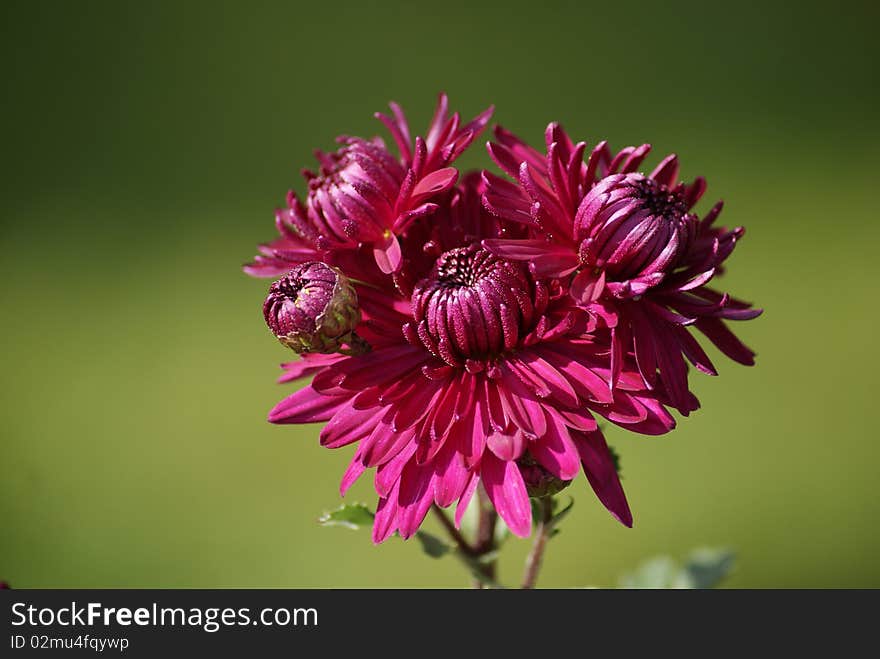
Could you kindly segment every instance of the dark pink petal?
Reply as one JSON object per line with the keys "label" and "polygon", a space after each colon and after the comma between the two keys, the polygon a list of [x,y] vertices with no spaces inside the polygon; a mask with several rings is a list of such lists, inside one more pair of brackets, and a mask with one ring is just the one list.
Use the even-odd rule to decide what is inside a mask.
{"label": "dark pink petal", "polygon": [[754,357],[755,353],[742,343],[726,326],[723,321],[715,318],[701,318],[696,323],[696,327],[711,340],[715,346],[731,359],[745,365],[754,365]]}
{"label": "dark pink petal", "polygon": [[375,408],[363,410],[356,409],[349,403],[337,411],[320,433],[320,444],[328,448],[337,448],[359,440],[369,435],[375,427],[375,425],[384,414],[384,410],[380,408]]}
{"label": "dark pink petal", "polygon": [[383,273],[388,274],[398,271],[402,263],[402,256],[400,244],[396,237],[390,232],[384,244],[377,243],[374,247],[374,255],[377,265]]}
{"label": "dark pink petal", "polygon": [[304,354],[298,361],[285,363],[281,365],[284,372],[277,381],[279,383],[287,383],[311,375],[324,367],[337,362],[346,357],[344,355],[336,354]]}
{"label": "dark pink petal", "polygon": [[359,456],[356,455],[350,463],[348,468],[342,478],[340,485],[340,494],[344,497],[348,490],[366,469],[365,465],[360,461]]}
{"label": "dark pink petal", "polygon": [[611,456],[604,438],[600,431],[590,433],[580,433],[574,436],[574,440],[578,449],[585,473],[594,491],[601,502],[617,520],[628,527],[632,527],[633,521],[631,513]]}
{"label": "dark pink petal", "polygon": [[506,363],[502,378],[503,385],[498,386],[498,393],[506,414],[516,426],[532,437],[541,437],[546,431],[546,420],[543,413],[543,408],[534,395],[527,388]]}
{"label": "dark pink petal", "polygon": [[590,432],[597,429],[598,425],[595,419],[588,411],[584,410],[580,411],[566,410],[554,410],[553,414],[558,416],[564,423],[567,427],[578,430]]}
{"label": "dark pink petal", "polygon": [[506,433],[494,432],[488,436],[486,443],[487,447],[500,459],[505,461],[516,460],[522,455],[525,449],[526,441],[521,432],[517,429]]}
{"label": "dark pink petal", "polygon": [[455,184],[458,177],[458,170],[453,167],[449,167],[432,172],[424,177],[417,183],[412,192],[412,203],[416,203],[420,200],[445,191]]}
{"label": "dark pink petal", "polygon": [[380,544],[393,534],[397,527],[399,479],[386,497],[380,498],[374,520],[372,535],[372,541],[376,544]]}
{"label": "dark pink petal", "polygon": [[533,204],[529,201],[507,196],[497,195],[490,192],[483,196],[483,205],[488,212],[499,219],[508,221],[531,227],[537,227],[533,212]]}
{"label": "dark pink petal", "polygon": [[271,423],[284,424],[312,423],[330,420],[332,416],[348,402],[348,397],[331,396],[323,395],[314,390],[311,386],[307,386],[281,401],[270,411],[268,419]]}
{"label": "dark pink petal", "polygon": [[416,443],[412,442],[402,449],[394,458],[378,467],[375,474],[374,481],[374,486],[377,492],[381,496],[389,496],[394,490],[399,482],[403,469],[412,457],[416,449]]}
{"label": "dark pink petal", "polygon": [[591,303],[599,299],[604,289],[606,276],[605,270],[596,271],[590,268],[585,268],[572,279],[570,293],[573,298],[580,303],[586,305]]}
{"label": "dark pink petal", "polygon": [[[647,435],[662,435],[675,428],[676,424],[675,420],[661,403],[647,396],[638,397],[638,406],[642,413],[638,415],[643,419],[634,422],[630,421],[622,425],[628,430]],[[687,406],[691,411],[696,410],[699,406],[694,400]]]}
{"label": "dark pink petal", "polygon": [[700,371],[713,376],[717,375],[717,371],[706,353],[686,328],[677,326],[676,331],[677,338],[682,351],[691,363]]}
{"label": "dark pink petal", "polygon": [[523,479],[519,469],[515,462],[498,460],[492,453],[486,453],[481,464],[481,478],[489,498],[500,516],[514,534],[520,537],[527,537],[531,531],[532,514],[529,499]]}
{"label": "dark pink petal", "polygon": [[678,177],[679,166],[678,157],[674,154],[670,154],[661,162],[648,177],[668,187],[672,187]]}
{"label": "dark pink petal", "polygon": [[579,264],[577,255],[571,248],[541,239],[535,240],[488,239],[483,241],[483,247],[496,255],[509,260],[529,262],[531,271],[539,278],[554,277],[562,277],[572,272]]}
{"label": "dark pink petal", "polygon": [[470,479],[470,475],[464,463],[461,453],[455,450],[449,450],[435,463],[434,498],[437,505],[444,508],[449,506],[461,497]]}
{"label": "dark pink petal", "polygon": [[397,380],[403,375],[417,369],[429,359],[423,350],[406,345],[395,345],[395,346],[370,352],[359,356],[346,358],[315,376],[312,385],[318,391],[331,390],[338,387],[357,392],[372,386],[391,383]]}
{"label": "dark pink petal", "polygon": [[484,389],[481,408],[483,417],[483,421],[488,423],[488,426],[497,431],[503,431],[507,428],[509,421],[503,405],[497,384],[487,378],[484,381]]}
{"label": "dark pink petal", "polygon": [[446,389],[440,384],[424,378],[424,386],[417,387],[410,396],[396,402],[394,417],[392,425],[395,431],[401,431],[421,421],[428,413]]}
{"label": "dark pink petal", "polygon": [[519,366],[518,375],[527,382],[531,382],[534,389],[537,393],[539,387],[543,387],[547,393],[540,397],[548,397],[564,407],[578,407],[579,399],[575,389],[565,375],[542,357],[533,352],[524,352],[515,360],[508,361],[512,367]]}
{"label": "dark pink petal", "polygon": [[602,403],[610,403],[613,399],[608,382],[592,370],[578,361],[578,354],[572,349],[568,352],[561,352],[566,348],[560,348],[553,344],[549,344],[545,347],[541,347],[537,352],[565,376],[582,398]]}
{"label": "dark pink petal", "polygon": [[699,176],[694,179],[693,183],[686,187],[685,195],[685,199],[688,209],[692,208],[700,199],[706,191],[707,185],[706,181],[704,177]]}
{"label": "dark pink petal", "polygon": [[404,469],[400,481],[400,487],[398,501],[398,524],[400,535],[405,539],[413,536],[420,526],[433,502],[434,490],[433,483],[434,477],[433,466],[420,466],[410,463]]}
{"label": "dark pink petal", "polygon": [[567,481],[573,479],[580,470],[580,460],[577,449],[571,438],[567,427],[551,413],[548,417],[547,431],[543,437],[529,445],[529,450],[533,457],[546,469],[559,479]]}
{"label": "dark pink petal", "polygon": [[715,268],[711,268],[697,275],[688,281],[677,286],[678,291],[685,291],[694,289],[705,284],[711,280],[715,274]]}
{"label": "dark pink petal", "polygon": [[517,240],[499,239],[488,239],[482,241],[482,246],[497,256],[510,260],[519,261],[527,261],[553,253],[559,249],[553,244],[544,239]]}
{"label": "dark pink petal", "polygon": [[615,423],[626,426],[644,421],[647,417],[647,410],[635,396],[623,390],[616,390],[614,393],[614,400],[610,408],[602,408],[596,409],[596,412],[604,416]]}
{"label": "dark pink petal", "polygon": [[502,127],[497,125],[494,130],[498,144],[489,144],[490,148],[500,145],[511,154],[510,160],[515,164],[512,172],[507,172],[514,178],[516,178],[520,163],[526,162],[535,169],[541,175],[546,174],[546,169],[545,158],[533,148],[528,145],[522,140]]}
{"label": "dark pink petal", "polygon": [[454,521],[456,528],[460,529],[463,516],[466,511],[479,483],[478,473],[472,473],[463,493],[456,508]]}
{"label": "dark pink petal", "polygon": [[470,468],[479,462],[485,447],[486,438],[493,431],[488,416],[487,404],[485,398],[476,398],[474,405],[472,420],[464,419],[453,428],[457,430],[454,446],[458,446],[460,451],[465,458],[466,465]]}
{"label": "dark pink petal", "polygon": [[414,428],[398,432],[393,432],[387,416],[374,425],[369,436],[362,445],[364,463],[370,467],[381,465],[392,459],[406,449],[416,445]]}
{"label": "dark pink petal", "polygon": [[434,114],[432,118],[426,138],[427,144],[432,148],[439,142],[442,129],[446,121],[448,110],[448,95],[440,92]]}
{"label": "dark pink petal", "polygon": [[411,145],[411,139],[409,133],[408,125],[402,111],[398,105],[392,102],[390,105],[395,118],[393,119],[382,113],[377,112],[374,116],[384,124],[391,134],[397,145],[404,163],[412,160]]}

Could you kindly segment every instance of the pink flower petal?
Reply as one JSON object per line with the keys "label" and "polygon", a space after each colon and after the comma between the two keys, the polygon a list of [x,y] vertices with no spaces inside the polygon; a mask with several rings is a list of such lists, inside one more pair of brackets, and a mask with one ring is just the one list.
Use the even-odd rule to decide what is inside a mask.
{"label": "pink flower petal", "polygon": [[523,479],[519,469],[515,462],[498,460],[492,453],[485,453],[481,468],[481,478],[488,495],[499,515],[514,534],[520,537],[527,537],[531,532],[532,514],[529,499]]}
{"label": "pink flower petal", "polygon": [[428,197],[448,190],[456,181],[458,177],[458,170],[453,167],[448,167],[432,172],[423,178],[417,183],[412,192],[412,198],[411,203],[417,203],[421,200]]}
{"label": "pink flower petal", "polygon": [[398,271],[402,263],[402,255],[400,243],[392,233],[385,244],[376,244],[374,247],[374,255],[377,265],[383,273],[388,274]]}
{"label": "pink flower petal", "polygon": [[347,397],[323,395],[314,390],[311,386],[307,386],[281,401],[270,411],[268,419],[271,423],[282,424],[289,424],[310,423],[330,420],[335,413],[348,401]]}
{"label": "pink flower petal", "polygon": [[632,527],[633,521],[631,512],[614,466],[613,460],[601,432],[596,431],[592,433],[578,433],[573,435],[583,466],[586,475],[594,491],[601,502],[617,520],[628,527]]}

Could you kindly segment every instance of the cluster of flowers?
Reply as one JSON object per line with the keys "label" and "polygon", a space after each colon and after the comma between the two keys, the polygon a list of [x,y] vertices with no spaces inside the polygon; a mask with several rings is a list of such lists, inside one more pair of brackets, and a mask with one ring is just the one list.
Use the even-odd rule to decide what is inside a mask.
{"label": "cluster of flowers", "polygon": [[323,446],[358,445],[340,486],[343,494],[367,468],[375,468],[375,488],[379,498],[372,539],[380,543],[396,531],[404,538],[414,535],[432,504],[445,508],[457,503],[456,524],[479,485],[513,533],[525,537],[531,530],[530,498],[556,492],[583,471],[598,498],[619,521],[630,527],[633,519],[597,417],[637,433],[659,436],[676,426],[668,407],[687,415],[700,405],[688,386],[688,362],[705,374],[717,371],[691,332],[695,328],[732,360],[751,366],[755,354],[733,335],[725,321],[753,319],[761,310],[708,286],[744,232],[716,226],[720,201],[701,218],[692,210],[707,189],[703,178],[681,183],[677,156],[667,156],[648,174],[641,173],[650,144],[614,151],[603,141],[592,148],[573,142],[558,123],[547,126],[543,153],[499,126],[487,151],[507,178],[486,171],[461,174],[451,165],[488,125],[492,107],[464,125],[442,94],[426,135],[412,139],[404,112],[392,102],[390,115],[377,114],[396,144],[397,156],[378,138],[341,137],[335,153],[317,152],[319,170],[303,172],[309,188],[304,200],[291,191],[286,207],[275,212],[278,235],[244,270],[251,275],[276,278],[263,307],[267,324],[281,342],[303,356],[285,365],[281,383],[313,376],[311,383],[278,403],[268,417],[277,424],[327,422],[319,434]]}

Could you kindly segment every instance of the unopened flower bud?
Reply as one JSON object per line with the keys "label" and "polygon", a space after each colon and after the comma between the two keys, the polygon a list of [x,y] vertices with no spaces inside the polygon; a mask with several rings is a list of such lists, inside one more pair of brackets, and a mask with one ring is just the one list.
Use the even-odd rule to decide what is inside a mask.
{"label": "unopened flower bud", "polygon": [[331,353],[340,351],[343,345],[361,341],[353,333],[361,318],[356,291],[346,276],[336,268],[320,262],[309,262],[298,266],[272,284],[263,307],[266,323],[281,343],[298,353],[310,352]]}
{"label": "unopened flower bud", "polygon": [[559,479],[537,462],[529,453],[526,453],[516,461],[524,481],[529,497],[534,498],[540,498],[554,495],[566,488],[572,482]]}

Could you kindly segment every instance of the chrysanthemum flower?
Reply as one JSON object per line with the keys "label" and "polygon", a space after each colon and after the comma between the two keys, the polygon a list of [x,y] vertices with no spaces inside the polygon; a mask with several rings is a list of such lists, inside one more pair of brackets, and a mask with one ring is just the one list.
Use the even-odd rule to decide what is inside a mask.
{"label": "chrysanthemum flower", "polygon": [[415,220],[435,212],[438,206],[433,200],[454,186],[459,173],[451,164],[486,126],[492,113],[491,107],[462,127],[459,113],[449,114],[446,94],[441,94],[426,136],[412,139],[405,115],[397,104],[391,102],[392,115],[375,114],[390,131],[400,155],[394,156],[379,137],[371,140],[343,136],[338,139],[341,146],[335,153],[315,152],[320,166],[317,172],[303,171],[309,188],[304,203],[292,191],[288,193],[287,207],[276,211],[276,226],[281,238],[260,247],[261,254],[244,270],[257,276],[278,276],[295,264],[324,259],[339,250],[349,255],[360,246],[368,247],[380,270],[385,274],[400,271],[403,258],[399,238]]}
{"label": "chrysanthemum flower", "polygon": [[557,124],[548,127],[546,156],[500,128],[489,152],[514,183],[488,173],[460,177],[451,164],[487,124],[490,109],[462,128],[457,114],[449,116],[443,95],[427,135],[412,142],[402,111],[392,103],[392,116],[378,115],[394,137],[400,156],[393,156],[379,139],[341,138],[342,147],[333,154],[318,153],[320,171],[306,174],[309,190],[304,203],[291,193],[288,206],[275,215],[279,234],[245,270],[257,276],[279,276],[264,305],[265,321],[283,344],[305,354],[284,366],[283,383],[311,376],[312,382],[274,406],[268,420],[281,424],[325,422],[319,438],[325,447],[357,446],[340,488],[343,494],[368,469],[375,468],[374,485],[379,498],[372,538],[380,543],[396,531],[405,538],[414,535],[431,506],[456,507],[456,524],[479,486],[515,535],[528,535],[531,525],[530,497],[549,496],[567,486],[582,470],[602,504],[627,527],[633,523],[613,457],[598,426],[597,416],[638,434],[664,434],[676,425],[664,405],[673,404],[685,414],[698,406],[688,389],[685,357],[703,371],[715,373],[713,365],[686,328],[692,324],[734,360],[751,364],[753,354],[734,337],[723,321],[754,317],[760,311],[705,286],[730,254],[743,231],[713,228],[720,203],[701,220],[692,210],[706,188],[702,178],[689,185],[677,182],[678,163],[672,155],[647,176],[638,172],[650,146],[630,147],[614,155],[603,142],[585,160],[586,144],[574,144]]}
{"label": "chrysanthemum flower", "polygon": [[[457,503],[457,523],[479,483],[514,534],[527,535],[532,525],[528,492],[573,480],[582,469],[602,503],[626,526],[633,521],[609,451],[593,414],[641,434],[662,434],[675,426],[672,417],[642,384],[630,360],[622,367],[617,388],[610,389],[610,334],[591,313],[577,308],[557,285],[536,279],[524,265],[494,256],[479,245],[481,238],[506,234],[495,219],[486,217],[473,188],[476,179],[469,176],[445,203],[447,220],[455,217],[459,227],[403,235],[402,244],[415,255],[443,249],[406,297],[397,287],[356,284],[362,321],[355,330],[371,344],[370,353],[354,356],[310,354],[286,367],[285,381],[314,374],[313,382],[276,405],[269,415],[273,423],[326,422],[320,442],[331,449],[357,443],[357,449],[340,485],[343,494],[367,468],[376,468],[374,483],[380,498],[372,537],[379,543],[397,530],[403,538],[413,536],[433,503],[445,508]],[[407,261],[416,272],[422,260]]]}
{"label": "chrysanthemum flower", "polygon": [[745,365],[754,364],[754,353],[736,338],[724,321],[753,319],[762,311],[706,285],[719,272],[745,230],[740,227],[730,230],[712,226],[723,206],[720,201],[701,219],[692,211],[707,187],[702,177],[689,184],[678,182],[678,157],[668,156],[648,175],[637,172],[651,148],[645,144],[612,154],[605,141],[596,146],[585,160],[586,143],[574,144],[559,124],[549,124],[545,136],[547,152],[543,155],[500,127],[488,150],[495,161],[516,183],[485,173],[485,206],[500,218],[526,226],[530,235],[524,239],[488,239],[482,244],[495,255],[517,262],[529,262],[531,272],[540,279],[563,280],[577,304],[603,317],[612,329],[610,385],[615,387],[628,355],[634,356],[637,370],[647,388],[666,391],[670,402],[685,415],[700,405],[688,388],[686,358],[700,371],[714,375],[718,371],[688,329],[692,325],[728,356]]}

